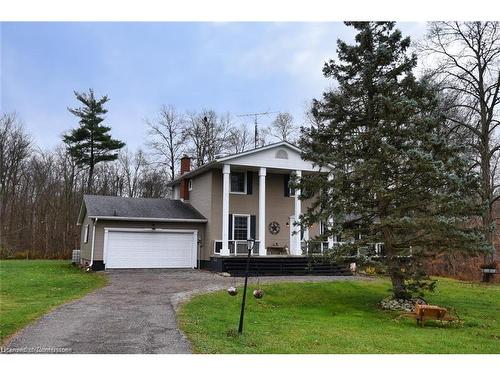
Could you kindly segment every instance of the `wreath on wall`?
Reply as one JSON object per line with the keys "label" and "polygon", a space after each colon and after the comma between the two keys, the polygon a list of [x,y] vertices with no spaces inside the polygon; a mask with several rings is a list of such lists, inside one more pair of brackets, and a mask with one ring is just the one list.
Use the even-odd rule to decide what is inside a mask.
{"label": "wreath on wall", "polygon": [[278,234],[280,231],[280,224],[278,222],[274,221],[270,223],[268,227],[269,232],[274,235]]}

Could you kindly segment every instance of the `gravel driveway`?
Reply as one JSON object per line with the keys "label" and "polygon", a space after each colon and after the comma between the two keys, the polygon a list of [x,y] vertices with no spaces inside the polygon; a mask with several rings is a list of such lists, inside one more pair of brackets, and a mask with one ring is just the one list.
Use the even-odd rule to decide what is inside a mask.
{"label": "gravel driveway", "polygon": [[[224,277],[207,271],[189,270],[120,270],[106,271],[110,279],[109,285],[91,293],[78,300],[61,306],[19,332],[1,349],[5,352],[117,353],[191,353],[190,344],[177,327],[175,311],[180,302],[197,293],[223,288],[243,282],[241,278]],[[354,277],[316,276],[296,277],[261,277],[259,282],[294,281],[329,281],[347,279],[354,279]]]}

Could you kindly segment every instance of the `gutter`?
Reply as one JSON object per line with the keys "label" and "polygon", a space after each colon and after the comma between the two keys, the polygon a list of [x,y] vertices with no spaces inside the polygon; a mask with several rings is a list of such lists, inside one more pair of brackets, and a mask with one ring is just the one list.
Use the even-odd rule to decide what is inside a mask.
{"label": "gutter", "polygon": [[89,267],[91,267],[93,266],[94,254],[95,240],[96,224],[98,220],[98,218],[96,217],[94,218],[93,229],[92,239],[91,252],[91,258]]}
{"label": "gutter", "polygon": [[205,219],[193,219],[171,218],[159,218],[137,217],[129,217],[107,216],[89,216],[89,218],[93,218],[96,222],[98,219],[105,220],[130,221],[146,221],[153,222],[151,221],[158,222],[178,222],[205,223],[209,220]]}

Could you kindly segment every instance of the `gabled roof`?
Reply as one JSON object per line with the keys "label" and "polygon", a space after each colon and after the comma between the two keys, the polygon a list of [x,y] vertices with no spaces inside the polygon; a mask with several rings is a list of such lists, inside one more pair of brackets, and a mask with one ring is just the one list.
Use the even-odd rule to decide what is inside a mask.
{"label": "gabled roof", "polygon": [[93,195],[84,195],[82,206],[78,222],[81,223],[85,212],[87,213],[88,217],[115,220],[128,220],[148,221],[203,222],[208,221],[202,214],[189,204],[179,200],[169,199],[143,198],[135,198],[111,196]]}
{"label": "gabled roof", "polygon": [[281,141],[253,149],[241,152],[223,156],[217,158],[213,160],[178,177],[168,183],[169,187],[170,186],[174,185],[184,178],[190,178],[195,176],[206,170],[210,169],[219,165],[223,163],[229,162],[235,159],[239,159],[254,154],[264,152],[267,150],[275,148],[284,147],[292,150],[297,153],[301,154],[302,150],[296,146],[286,141]]}
{"label": "gabled roof", "polygon": [[249,150],[238,153],[231,154],[220,158],[215,160],[221,162],[226,161],[239,157],[263,151],[269,149],[282,146],[285,146],[292,149],[297,152],[300,153],[302,152],[301,149],[294,145],[286,141],[282,141],[270,144],[264,146]]}

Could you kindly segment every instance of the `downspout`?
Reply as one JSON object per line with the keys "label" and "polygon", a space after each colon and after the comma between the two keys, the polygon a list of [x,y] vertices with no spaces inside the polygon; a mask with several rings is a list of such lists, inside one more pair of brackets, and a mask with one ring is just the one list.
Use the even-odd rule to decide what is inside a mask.
{"label": "downspout", "polygon": [[92,237],[91,254],[90,264],[89,266],[91,269],[93,265],[94,255],[95,235],[96,228],[96,224],[98,220],[98,218],[94,218],[93,228]]}

